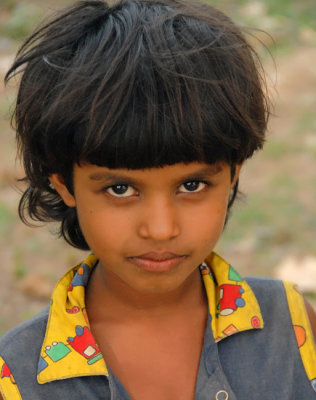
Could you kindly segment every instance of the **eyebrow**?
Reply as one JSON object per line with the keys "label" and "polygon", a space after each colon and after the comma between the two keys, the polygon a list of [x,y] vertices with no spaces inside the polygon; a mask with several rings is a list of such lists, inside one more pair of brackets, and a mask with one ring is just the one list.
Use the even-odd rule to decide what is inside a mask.
{"label": "eyebrow", "polygon": [[112,181],[123,180],[127,183],[132,183],[133,179],[124,175],[124,173],[120,174],[121,173],[116,173],[100,171],[99,172],[91,173],[93,174],[89,175],[89,179],[95,181]]}
{"label": "eyebrow", "polygon": [[[95,181],[115,181],[122,180],[128,184],[133,184],[135,180],[131,177],[125,176],[125,173],[115,173],[103,171],[99,171],[93,173],[89,175],[89,179]],[[215,164],[195,171],[189,174],[183,176],[179,178],[179,181],[182,181],[196,178],[216,175],[222,171],[222,168],[220,164]]]}
{"label": "eyebrow", "polygon": [[222,169],[221,165],[218,164],[214,164],[207,167],[203,168],[191,173],[184,176],[179,179],[182,181],[197,178],[209,177],[210,176],[216,175],[222,171]]}

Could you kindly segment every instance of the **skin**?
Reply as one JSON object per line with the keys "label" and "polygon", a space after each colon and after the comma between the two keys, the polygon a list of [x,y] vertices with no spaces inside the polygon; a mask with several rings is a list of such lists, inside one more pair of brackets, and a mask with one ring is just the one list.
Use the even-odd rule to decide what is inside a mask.
{"label": "skin", "polygon": [[[148,307],[148,296],[154,302],[162,297],[166,303],[186,285],[191,275],[197,273],[197,267],[213,249],[222,232],[226,216],[229,194],[239,174],[240,165],[237,169],[233,182],[231,178],[230,166],[226,164],[210,165],[196,162],[143,170],[110,169],[93,165],[74,166],[74,196],[68,191],[60,176],[52,175],[51,182],[69,207],[76,207],[81,229],[90,247],[99,259],[97,270],[105,290],[112,292],[113,296],[123,296],[117,288],[125,287],[124,300],[127,304],[140,302],[144,307]],[[135,259],[150,252],[167,252],[183,258],[177,267],[163,273],[149,273],[135,264]],[[114,192],[119,186],[129,183],[125,192],[120,195]],[[142,304],[144,294],[147,300]]]}
{"label": "skin", "polygon": [[316,315],[315,311],[312,307],[305,298],[304,300],[306,309],[307,313],[307,314],[309,318],[311,326],[315,341],[316,341]]}
{"label": "skin", "polygon": [[[86,296],[86,306],[92,331],[109,366],[119,378],[133,399],[167,400],[177,398],[188,400],[193,399],[207,315],[207,304],[198,266],[213,249],[222,232],[225,221],[230,192],[239,174],[241,166],[237,166],[235,175],[232,180],[230,166],[226,164],[211,165],[197,162],[143,170],[109,169],[92,165],[74,166],[74,196],[69,192],[60,176],[54,174],[50,180],[68,206],[76,207],[80,225],[87,242],[99,260],[90,280]],[[176,262],[166,269],[164,262],[147,260],[162,253]],[[141,259],[145,253],[145,260],[145,269]],[[125,193],[118,196],[118,189]]]}
{"label": "skin", "polygon": [[[239,175],[241,166],[237,166],[235,175],[232,180],[230,166],[223,163],[215,166],[196,162],[142,170],[110,169],[89,164],[74,167],[74,194],[69,193],[60,175],[51,175],[51,182],[69,207],[76,207],[81,228],[87,242],[99,260],[90,280],[86,295],[86,303],[91,329],[109,366],[122,382],[132,397],[138,399],[167,400],[177,398],[193,400],[207,311],[206,298],[197,267],[213,249],[223,230],[230,192]],[[308,303],[306,307],[315,335],[316,329],[316,316]],[[158,260],[161,253],[171,262],[171,268],[166,261]]]}
{"label": "skin", "polygon": [[[241,166],[237,166],[235,178],[231,179],[229,165],[222,164],[217,168],[208,169],[210,165],[199,163],[169,165],[159,169],[135,170],[110,170],[92,165],[74,166],[74,196],[68,191],[61,177],[55,174],[49,178],[65,202],[70,207],[76,207],[82,230],[89,245],[100,260],[91,277],[86,295],[86,302],[91,328],[105,358],[113,371],[117,375],[133,398],[154,400],[193,399],[196,378],[206,320],[207,306],[197,267],[213,248],[223,229],[230,190],[239,174]],[[149,252],[163,250],[182,256],[181,261],[172,268],[165,271],[146,271],[129,259]],[[131,184],[123,196],[117,196],[110,186],[126,183],[127,179]],[[310,319],[313,331],[316,337],[316,314],[306,301],[306,309]],[[184,183],[205,181],[209,184],[186,185]],[[191,365],[196,365],[195,372]]]}

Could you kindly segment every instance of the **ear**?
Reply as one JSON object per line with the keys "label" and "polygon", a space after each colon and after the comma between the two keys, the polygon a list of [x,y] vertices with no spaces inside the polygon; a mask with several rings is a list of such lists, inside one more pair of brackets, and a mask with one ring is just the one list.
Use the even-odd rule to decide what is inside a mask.
{"label": "ear", "polygon": [[233,188],[239,178],[240,172],[243,165],[243,163],[242,163],[235,165],[235,173],[231,183],[231,188]]}
{"label": "ear", "polygon": [[75,198],[69,191],[66,186],[62,177],[58,174],[51,174],[49,178],[50,182],[61,197],[66,205],[69,207],[76,207],[76,202]]}

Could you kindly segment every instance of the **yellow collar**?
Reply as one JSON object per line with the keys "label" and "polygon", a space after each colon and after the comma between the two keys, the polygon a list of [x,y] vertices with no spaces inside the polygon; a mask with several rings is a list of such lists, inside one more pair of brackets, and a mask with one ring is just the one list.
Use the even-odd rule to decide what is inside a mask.
{"label": "yellow collar", "polygon": [[[98,261],[92,253],[86,260],[69,271],[58,283],[53,293],[45,337],[43,343],[39,362],[37,379],[40,384],[73,377],[97,375],[108,375],[107,367],[98,347],[90,331],[85,305],[85,290],[91,271]],[[239,332],[263,327],[263,321],[258,303],[253,292],[248,285],[230,265],[215,253],[212,253],[200,267],[208,300],[209,312],[211,316],[211,327],[216,343],[226,337]]]}

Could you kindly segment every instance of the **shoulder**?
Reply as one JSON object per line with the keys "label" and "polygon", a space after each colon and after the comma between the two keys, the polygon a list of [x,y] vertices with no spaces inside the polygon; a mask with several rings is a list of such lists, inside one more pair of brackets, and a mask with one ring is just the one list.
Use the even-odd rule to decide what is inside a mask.
{"label": "shoulder", "polygon": [[[298,352],[305,371],[315,391],[316,391],[316,349],[314,337],[316,324],[316,318],[315,313],[312,308],[306,301],[295,284],[288,282],[271,279],[253,278],[246,279],[253,290],[259,302],[265,324],[270,332],[281,333],[282,341],[287,342],[295,342],[296,352]],[[294,341],[290,339],[293,337]]]}
{"label": "shoulder", "polygon": [[20,400],[21,396],[19,390],[20,388],[17,382],[24,382],[26,374],[36,374],[40,351],[45,333],[48,316],[49,306],[32,318],[7,332],[0,340],[0,399]]}
{"label": "shoulder", "polygon": [[9,365],[12,370],[18,370],[23,363],[28,360],[30,366],[37,364],[42,344],[45,334],[49,310],[49,306],[37,315],[12,329],[5,334],[0,340],[0,357]]}
{"label": "shoulder", "polygon": [[285,288],[283,282],[279,280],[266,278],[256,277],[246,277],[245,279],[251,289],[254,293],[257,300],[259,304],[265,324],[266,325],[268,321],[281,318],[287,320],[289,316],[288,311],[288,304],[286,296]]}
{"label": "shoulder", "polygon": [[268,318],[274,315],[279,319],[283,317],[279,313],[285,314],[285,309],[288,313],[292,322],[299,320],[302,323],[315,333],[316,329],[316,316],[315,312],[309,303],[306,301],[296,285],[292,283],[275,279],[252,277],[247,277],[245,279],[257,297],[259,304],[266,318]]}
{"label": "shoulder", "polygon": [[[7,354],[11,349],[19,347],[24,347],[31,343],[33,347],[35,345],[34,338],[43,338],[45,331],[48,318],[49,308],[48,306],[32,318],[24,322],[7,332],[4,336],[0,338],[0,355]],[[42,345],[40,343],[39,347]]]}

